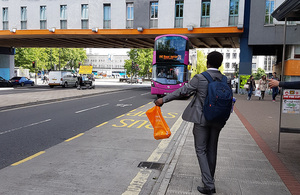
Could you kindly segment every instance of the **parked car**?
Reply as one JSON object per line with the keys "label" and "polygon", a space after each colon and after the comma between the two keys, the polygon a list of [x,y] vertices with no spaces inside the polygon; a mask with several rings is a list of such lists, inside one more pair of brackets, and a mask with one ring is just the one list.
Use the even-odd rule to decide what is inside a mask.
{"label": "parked car", "polygon": [[128,78],[127,83],[138,83],[142,84],[142,78],[132,77],[134,78]]}
{"label": "parked car", "polygon": [[28,85],[34,86],[34,81],[33,81],[26,77],[14,77],[10,79],[10,82],[14,85],[19,85],[23,87],[23,86]]}
{"label": "parked car", "polygon": [[78,85],[78,80],[77,76],[72,73],[73,72],[67,71],[50,71],[49,74],[49,84],[48,84],[52,89],[55,86],[60,86],[65,87],[72,86],[77,87]]}
{"label": "parked car", "polygon": [[14,85],[8,80],[7,80],[0,76],[0,87],[11,87]]}

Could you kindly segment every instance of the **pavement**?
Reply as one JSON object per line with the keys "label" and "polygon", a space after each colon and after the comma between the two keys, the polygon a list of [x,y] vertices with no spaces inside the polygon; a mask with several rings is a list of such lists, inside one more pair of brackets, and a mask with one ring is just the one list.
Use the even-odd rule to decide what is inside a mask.
{"label": "pavement", "polygon": [[[267,95],[264,101],[259,101],[253,97],[251,101],[246,101],[246,96],[235,94],[237,101],[234,111],[228,121],[226,125],[221,132],[219,140],[217,167],[215,176],[216,194],[233,195],[231,194],[244,195],[262,194],[267,195],[296,195],[300,194],[300,188],[299,179],[300,171],[299,150],[295,150],[300,146],[298,134],[293,134],[285,135],[282,141],[282,149],[281,153],[276,153],[277,145],[276,141],[278,133],[276,133],[277,123],[273,123],[278,119],[279,111],[279,102],[275,103],[271,102],[271,98]],[[176,123],[180,130],[176,131],[174,138],[175,143],[170,147],[162,170],[154,182],[150,179],[153,184],[150,190],[147,184],[143,185],[140,190],[132,190],[128,189],[124,194],[133,195],[138,194],[165,195],[174,195],[183,194],[187,195],[200,194],[197,190],[197,186],[201,184],[201,175],[193,144],[192,124],[185,121],[181,121],[180,116]],[[30,93],[5,94],[0,92],[0,110],[15,108],[29,105],[69,99],[81,97],[118,90],[125,90],[129,87],[143,87],[139,84],[133,85],[124,84],[117,87],[96,87],[96,89],[86,90],[47,90]],[[15,174],[11,181],[20,176]],[[40,192],[40,194],[51,194],[48,192]],[[25,102],[24,97],[25,94],[27,98]],[[172,126],[171,131],[175,131],[174,128]],[[84,193],[78,191],[78,195]],[[84,194],[95,194],[93,192]]]}

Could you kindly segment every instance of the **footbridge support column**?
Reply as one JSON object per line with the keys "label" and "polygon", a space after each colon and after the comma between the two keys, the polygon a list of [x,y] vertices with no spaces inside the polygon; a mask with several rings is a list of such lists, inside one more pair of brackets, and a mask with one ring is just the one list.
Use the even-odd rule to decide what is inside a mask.
{"label": "footbridge support column", "polygon": [[10,48],[0,47],[0,76],[7,80],[13,77],[14,75],[14,66],[15,68],[14,61],[15,50],[14,48]]}

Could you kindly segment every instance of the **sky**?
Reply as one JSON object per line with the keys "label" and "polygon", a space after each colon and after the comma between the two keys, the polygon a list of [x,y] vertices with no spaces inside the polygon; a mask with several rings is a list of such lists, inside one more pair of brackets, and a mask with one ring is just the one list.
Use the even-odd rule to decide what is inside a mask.
{"label": "sky", "polygon": [[106,55],[127,55],[127,52],[131,50],[130,49],[126,49],[112,48],[88,48],[86,49],[87,53],[88,54],[93,53],[91,54]]}

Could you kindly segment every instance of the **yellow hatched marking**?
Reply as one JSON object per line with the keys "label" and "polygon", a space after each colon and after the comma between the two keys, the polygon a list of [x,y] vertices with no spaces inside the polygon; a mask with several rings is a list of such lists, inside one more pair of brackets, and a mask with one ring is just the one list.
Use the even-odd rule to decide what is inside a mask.
{"label": "yellow hatched marking", "polygon": [[138,108],[142,108],[146,105],[143,105]]}
{"label": "yellow hatched marking", "polygon": [[16,166],[20,164],[30,160],[46,152],[44,151],[40,151],[42,152],[39,152],[22,160],[15,163],[10,166]]}
{"label": "yellow hatched marking", "polygon": [[137,110],[135,109],[128,112],[133,112]]}
{"label": "yellow hatched marking", "polygon": [[66,140],[65,141],[65,142],[69,142],[70,141],[83,135],[85,133],[81,133],[73,137]]}
{"label": "yellow hatched marking", "polygon": [[105,122],[101,124],[95,127],[100,127],[108,123],[109,122]]}

